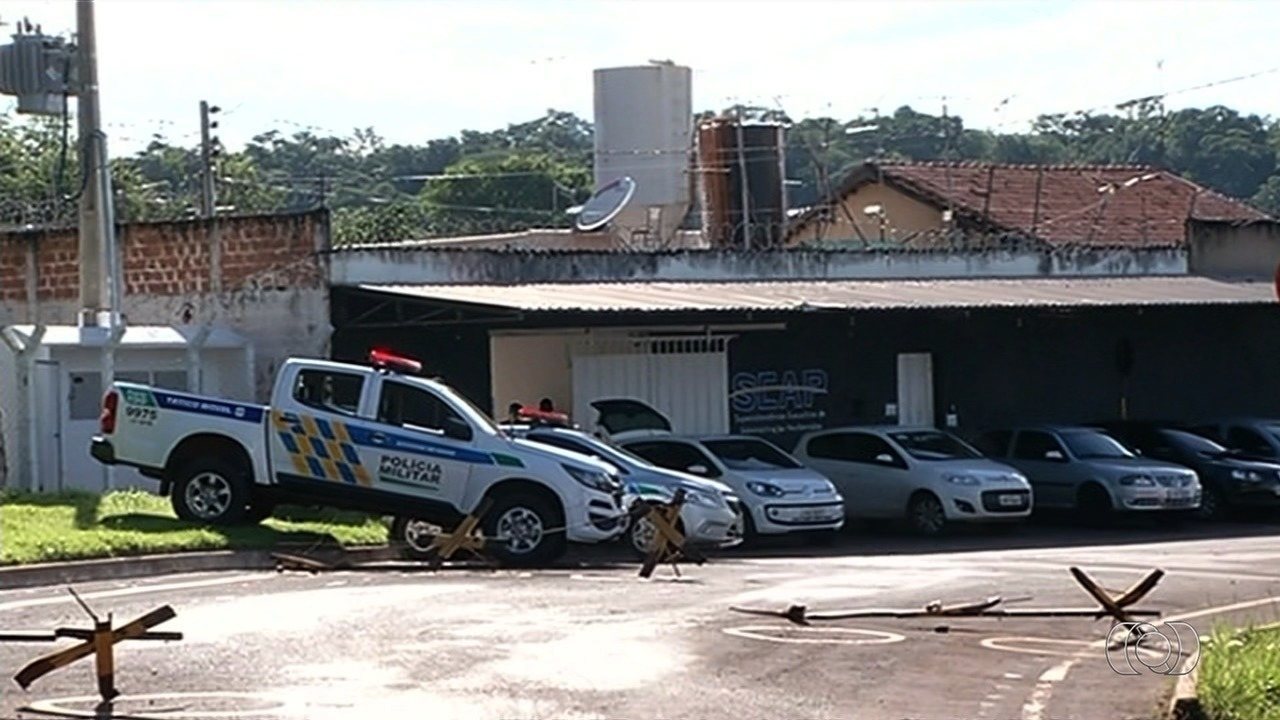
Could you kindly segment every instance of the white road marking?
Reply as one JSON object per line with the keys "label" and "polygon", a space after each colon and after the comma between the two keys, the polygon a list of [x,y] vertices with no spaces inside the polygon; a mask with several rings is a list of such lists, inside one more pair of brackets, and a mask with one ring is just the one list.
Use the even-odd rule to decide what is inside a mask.
{"label": "white road marking", "polygon": [[[190,581],[139,586],[85,593],[79,593],[84,600],[137,595],[256,581],[278,577],[273,573],[257,573]],[[68,592],[54,596],[0,603],[0,611],[76,602]]]}
{"label": "white road marking", "polygon": [[[180,692],[119,696],[113,704],[118,717],[127,717],[137,720],[176,720],[249,717],[258,716],[278,716],[284,704],[262,693],[216,692]],[[48,699],[30,703],[29,708],[32,712],[78,718],[98,718],[103,716],[95,708],[102,701],[98,695],[80,696]],[[130,712],[118,706],[138,703],[155,704],[157,700],[173,702],[201,699],[256,701],[260,706],[266,703],[267,707],[250,708],[237,710],[203,710],[196,708],[173,710]],[[77,709],[71,705],[88,705],[87,709]]]}
{"label": "white road marking", "polygon": [[[980,645],[988,649],[1042,656],[1053,656],[1073,658],[1082,657],[1083,650],[1092,645],[1091,641],[1035,637],[1033,636],[1006,636],[987,638],[980,641]],[[1030,647],[1018,647],[1014,644],[1029,644],[1072,645],[1079,646],[1083,649],[1073,652]]]}
{"label": "white road marking", "polygon": [[[1022,710],[1022,720],[1043,720],[1045,711],[1052,696],[1054,685],[1066,679],[1072,668],[1084,658],[1074,657],[1050,668],[1041,675],[1035,688],[1024,704]],[[1280,603],[1280,595],[1262,598],[1192,611],[1162,618],[1161,622],[1176,622],[1273,604]],[[1089,643],[1089,649],[1100,649],[1106,646],[1107,638]]]}
{"label": "white road marking", "polygon": [[[802,644],[867,645],[890,644],[906,640],[904,635],[889,632],[851,628],[829,627],[825,628],[807,627],[792,627],[768,625],[722,628],[723,633],[733,636],[781,643]],[[832,637],[789,637],[771,634],[780,632],[802,633],[831,633]],[[869,636],[864,638],[837,637],[842,634]]]}

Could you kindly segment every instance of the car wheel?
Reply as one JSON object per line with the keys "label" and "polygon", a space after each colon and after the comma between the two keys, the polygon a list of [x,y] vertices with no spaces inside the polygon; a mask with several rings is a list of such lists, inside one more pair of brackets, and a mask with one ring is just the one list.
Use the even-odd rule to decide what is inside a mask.
{"label": "car wheel", "polygon": [[171,503],[176,514],[182,519],[221,525],[234,525],[244,521],[248,508],[250,495],[248,480],[244,471],[234,463],[218,458],[199,458],[186,465],[175,481],[171,494]]}
{"label": "car wheel", "polygon": [[1198,518],[1209,521],[1218,521],[1226,518],[1228,509],[1223,500],[1221,493],[1215,488],[1206,486],[1202,488],[1201,503],[1195,513]]}
{"label": "car wheel", "polygon": [[401,545],[410,557],[420,560],[427,560],[435,557],[435,552],[431,546],[436,537],[444,531],[440,526],[416,518],[396,517],[392,523],[389,533],[389,540],[394,545]]}
{"label": "car wheel", "polygon": [[922,492],[913,497],[909,504],[907,512],[907,520],[912,530],[921,535],[928,536],[935,536],[941,534],[946,527],[946,520],[945,511],[939,499],[931,493]]}
{"label": "car wheel", "polygon": [[501,564],[515,566],[536,566],[549,564],[563,555],[566,547],[566,533],[562,527],[563,521],[554,504],[546,498],[532,493],[516,492],[499,497],[482,522],[486,539],[486,548]]}
{"label": "car wheel", "polygon": [[[657,528],[647,516],[642,516],[633,522],[627,531],[627,538],[629,546],[635,555],[642,559],[647,558],[653,543],[658,539],[659,535]],[[684,531],[681,519],[677,517],[675,529],[683,535]]]}
{"label": "car wheel", "polygon": [[1110,497],[1105,489],[1098,485],[1090,484],[1081,489],[1077,497],[1076,509],[1079,516],[1086,523],[1092,525],[1100,525],[1105,524],[1111,520],[1114,514],[1114,508]]}

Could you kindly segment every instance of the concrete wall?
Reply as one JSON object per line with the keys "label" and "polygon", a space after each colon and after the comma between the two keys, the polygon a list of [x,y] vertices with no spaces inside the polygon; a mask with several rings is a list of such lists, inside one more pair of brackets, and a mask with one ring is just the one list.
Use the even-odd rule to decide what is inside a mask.
{"label": "concrete wall", "polygon": [[[846,197],[842,208],[832,210],[831,222],[820,223],[813,220],[789,239],[789,244],[795,245],[819,242],[858,242],[864,239],[872,242],[887,241],[900,241],[913,234],[944,229],[943,215],[938,208],[915,199],[881,183],[873,183],[863,186]],[[879,205],[883,214],[883,229],[880,217],[866,215],[866,207]]]}
{"label": "concrete wall", "polygon": [[661,280],[670,281],[794,280],[805,279],[885,279],[967,277],[1017,277],[1184,274],[1187,270],[1186,253],[1179,249],[1088,248],[1050,252],[1032,249],[991,250],[961,253],[944,250],[914,250],[871,252],[848,250],[794,250],[746,253],[723,250],[695,250],[648,253],[604,252],[512,252],[477,250],[385,248],[340,250],[329,254],[331,282],[336,285],[383,284],[493,284]]}
{"label": "concrete wall", "polygon": [[[218,218],[216,227],[221,243],[220,274],[222,291],[216,298],[212,292],[209,239],[214,227],[206,220],[125,225],[118,228],[126,292],[122,308],[129,324],[185,324],[213,318],[248,338],[255,349],[256,399],[264,399],[277,365],[289,355],[327,357],[330,332],[326,265],[329,246],[328,213],[322,211],[299,214]],[[0,234],[0,326],[26,323],[75,324],[78,301],[78,240],[74,229]],[[27,281],[28,253],[35,251],[38,316],[28,302]]]}
{"label": "concrete wall", "polygon": [[583,337],[583,332],[552,332],[544,334],[494,334],[491,338],[492,407],[490,411],[495,418],[504,418],[509,404],[514,402],[535,407],[543,397],[549,397],[556,408],[571,408],[573,399],[571,357],[573,339]]}
{"label": "concrete wall", "polygon": [[1191,220],[1188,224],[1189,251],[1188,264],[1193,273],[1235,279],[1269,280],[1276,276],[1280,266],[1280,221],[1265,221],[1242,223]]}

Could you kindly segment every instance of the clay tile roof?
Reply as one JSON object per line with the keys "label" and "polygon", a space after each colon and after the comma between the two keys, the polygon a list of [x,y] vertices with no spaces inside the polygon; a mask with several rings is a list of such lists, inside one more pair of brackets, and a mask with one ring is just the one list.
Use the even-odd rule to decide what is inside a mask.
{"label": "clay tile roof", "polygon": [[1269,217],[1263,212],[1169,172],[1139,165],[1028,165],[967,162],[926,162],[918,163],[869,163],[854,171],[838,193],[840,197],[866,183],[879,179],[942,209],[952,208],[962,226],[1022,234],[1055,244],[1175,246],[1185,244],[1185,224],[1189,219],[1239,221],[1265,220]]}

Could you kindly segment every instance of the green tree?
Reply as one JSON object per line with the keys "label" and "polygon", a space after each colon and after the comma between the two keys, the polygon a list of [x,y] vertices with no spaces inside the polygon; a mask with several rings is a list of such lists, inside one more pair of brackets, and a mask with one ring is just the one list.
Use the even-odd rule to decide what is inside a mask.
{"label": "green tree", "polygon": [[432,180],[424,187],[419,196],[434,232],[500,232],[538,226],[566,226],[565,208],[584,200],[591,191],[591,169],[586,163],[561,160],[546,152],[523,151],[467,156],[450,165],[443,176]]}

